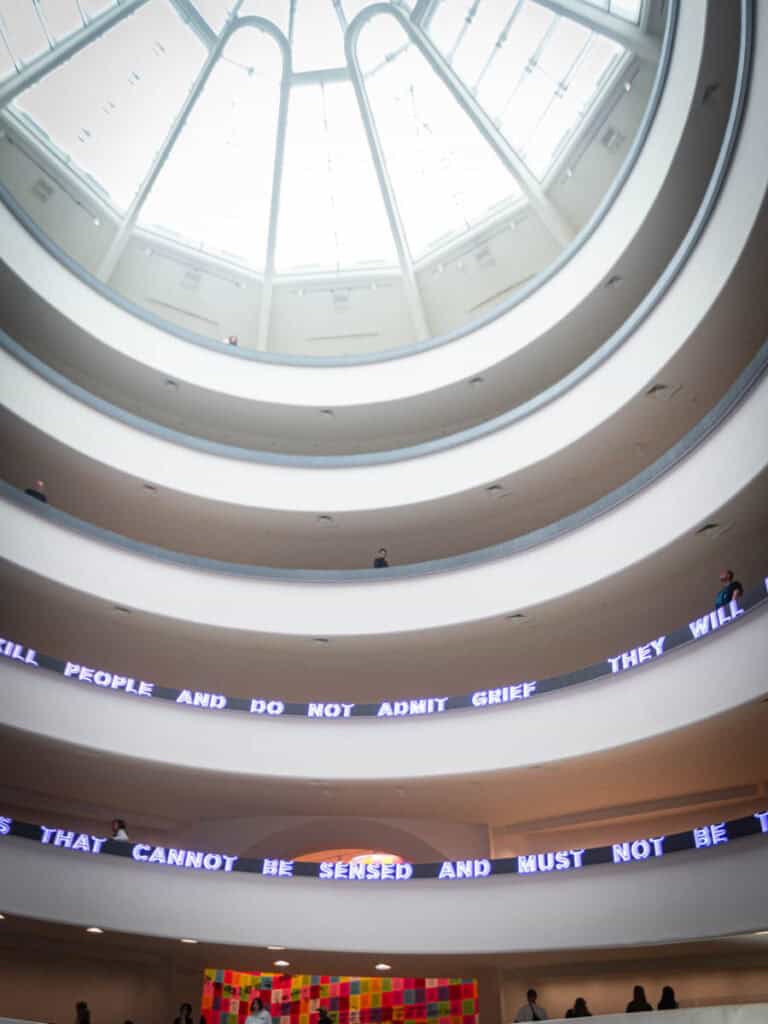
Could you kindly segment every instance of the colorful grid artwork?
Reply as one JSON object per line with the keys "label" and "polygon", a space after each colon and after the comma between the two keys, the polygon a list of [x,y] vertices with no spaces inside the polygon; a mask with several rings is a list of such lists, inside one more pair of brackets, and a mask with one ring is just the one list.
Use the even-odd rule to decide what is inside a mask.
{"label": "colorful grid artwork", "polygon": [[274,1024],[316,1024],[320,1007],[325,1007],[336,1024],[384,1024],[391,1021],[400,1024],[479,1024],[478,987],[475,979],[376,977],[372,978],[308,975],[287,975],[243,972],[209,967],[204,973],[201,1012],[207,1024],[244,1024],[252,999],[259,996],[272,1016]]}

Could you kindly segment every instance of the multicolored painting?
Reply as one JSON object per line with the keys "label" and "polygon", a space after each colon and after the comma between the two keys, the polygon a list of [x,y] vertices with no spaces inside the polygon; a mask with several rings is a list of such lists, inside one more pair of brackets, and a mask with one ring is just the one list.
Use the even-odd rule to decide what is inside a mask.
{"label": "multicolored painting", "polygon": [[478,987],[475,979],[376,977],[366,978],[308,975],[261,974],[209,968],[205,970],[201,1012],[207,1024],[244,1024],[252,998],[260,996],[271,1013],[274,1024],[317,1024],[318,1009],[322,1006],[328,1010],[335,1024],[383,1024],[391,1021],[400,1024],[479,1024]]}

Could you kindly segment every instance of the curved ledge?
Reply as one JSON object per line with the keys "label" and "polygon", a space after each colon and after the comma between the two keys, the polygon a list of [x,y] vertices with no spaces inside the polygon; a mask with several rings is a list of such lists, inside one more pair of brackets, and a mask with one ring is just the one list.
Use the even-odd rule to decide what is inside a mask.
{"label": "curved ledge", "polygon": [[[547,874],[515,881],[498,876],[476,881],[414,880],[402,885],[348,884],[340,900],[339,887],[300,877],[289,881],[226,871],[214,880],[205,871],[175,870],[116,857],[61,852],[6,835],[1,841],[7,911],[40,919],[101,926],[106,929],[171,937],[193,935],[204,941],[264,947],[278,935],[283,946],[302,949],[451,954],[635,945],[696,939],[759,930],[768,914],[768,889],[763,883],[768,854],[767,838],[762,834],[713,848],[683,851],[672,858],[653,856],[641,862],[598,866],[586,871],[571,871],[567,879]],[[260,910],[255,922],[251,908],[255,897]],[[524,928],[510,927],[510,921],[526,921]]]}
{"label": "curved ledge", "polygon": [[20,568],[110,602],[136,608],[166,618],[172,608],[174,618],[216,627],[295,636],[379,635],[449,626],[489,618],[556,599],[580,590],[642,562],[686,534],[760,476],[768,462],[768,451],[753,440],[768,435],[768,379],[763,375],[715,431],[707,424],[700,444],[678,461],[673,452],[665,466],[676,466],[647,485],[638,477],[636,493],[613,508],[608,504],[591,509],[588,521],[560,524],[567,532],[533,535],[497,548],[448,560],[393,569],[344,572],[266,569],[194,558],[120,538],[44,506],[0,494],[5,513],[4,557]]}
{"label": "curved ledge", "polygon": [[458,778],[576,758],[673,732],[758,699],[767,693],[763,667],[768,657],[768,638],[763,609],[739,619],[713,637],[647,662],[637,674],[623,672],[552,693],[546,700],[520,700],[497,707],[487,714],[425,715],[416,724],[403,717],[391,717],[384,725],[366,717],[354,720],[287,717],[267,722],[264,715],[204,713],[199,708],[140,698],[113,701],[91,688],[45,671],[32,672],[11,660],[0,659],[4,698],[1,716],[3,725],[55,741],[123,757],[202,771],[276,780],[317,779],[384,782],[399,779]]}
{"label": "curved ledge", "polygon": [[487,709],[507,703],[529,699],[630,670],[707,636],[760,606],[766,600],[767,576],[760,588],[718,610],[706,609],[700,617],[653,640],[585,667],[545,679],[509,682],[501,686],[468,694],[445,697],[435,696],[379,701],[375,703],[309,702],[286,702],[274,697],[228,697],[224,694],[186,688],[180,689],[134,679],[129,676],[55,658],[36,648],[26,647],[8,639],[0,639],[0,655],[30,667],[47,669],[69,678],[124,695],[163,700],[179,706],[199,707],[215,711],[245,712],[273,719],[285,715],[311,718],[348,720],[361,717],[390,718],[443,714],[455,710]]}
{"label": "curved ledge", "polygon": [[[140,362],[154,366],[156,372],[194,385],[194,379],[211,397],[215,390],[250,401],[266,401],[273,414],[279,413],[279,402],[287,409],[307,405],[315,414],[318,402],[344,409],[373,402],[380,411],[388,403],[424,392],[425,383],[434,408],[438,389],[465,379],[508,353],[510,337],[527,338],[535,322],[537,338],[547,317],[551,318],[555,303],[535,296],[538,307],[523,303],[520,323],[514,323],[507,317],[496,325],[497,340],[482,332],[461,343],[442,348],[441,364],[449,359],[452,367],[440,369],[436,364],[423,374],[410,358],[406,375],[398,363],[370,368],[350,367],[303,373],[295,366],[291,373],[259,364],[258,373],[249,373],[247,364],[227,362],[220,351],[215,354],[204,349],[185,353],[184,367],[157,360],[168,342],[159,331],[144,332],[139,324],[121,318],[104,301],[98,310],[93,306],[97,298],[42,256],[38,248],[19,231],[14,243],[12,261],[29,281],[71,320],[89,330],[83,319],[90,317],[93,337],[106,333],[113,343],[122,345],[135,370]],[[568,274],[575,263],[584,264],[590,274],[601,271],[587,288],[560,273],[557,279],[557,294],[564,297],[580,296],[601,285],[606,277],[594,251],[589,253],[590,258],[569,263]],[[606,254],[610,252],[611,266],[615,265],[615,231],[599,231]],[[641,176],[645,183],[667,163],[648,153],[649,164]],[[744,38],[742,48],[742,73],[748,46],[750,5],[745,4]],[[631,180],[620,195],[618,203],[633,203]],[[680,105],[670,101],[668,112],[679,118]],[[309,421],[301,427],[307,437],[317,428]],[[405,410],[389,410],[388,415],[395,415],[401,423]],[[350,429],[367,430],[364,417]],[[687,87],[686,95],[694,96],[695,86],[693,80]],[[646,208],[636,225],[646,224]],[[517,393],[511,380],[505,393]],[[696,18],[693,5],[684,17]],[[463,392],[460,398],[465,410],[468,402]],[[453,405],[460,395],[446,396]],[[625,222],[627,210],[616,214]],[[419,416],[424,417],[423,403],[419,403]],[[68,358],[73,358],[74,347],[70,347]]]}

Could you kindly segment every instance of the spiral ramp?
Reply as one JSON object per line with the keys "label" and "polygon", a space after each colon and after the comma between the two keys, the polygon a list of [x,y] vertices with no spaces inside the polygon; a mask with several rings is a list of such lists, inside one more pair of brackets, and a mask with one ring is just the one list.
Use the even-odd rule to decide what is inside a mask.
{"label": "spiral ramp", "polygon": [[[509,1022],[530,981],[556,1002],[579,981],[593,1007],[612,1013],[631,976],[688,985],[692,1004],[768,1001],[768,767],[765,603],[768,599],[768,324],[765,117],[768,94],[768,9],[758,2],[643,0],[634,21],[586,0],[484,5],[551,20],[528,73],[534,80],[575,25],[586,37],[546,112],[581,81],[576,71],[611,45],[609,69],[543,171],[533,171],[543,128],[523,147],[483,90],[493,61],[472,86],[459,59],[485,23],[477,3],[451,50],[439,36],[455,6],[447,1],[336,5],[342,44],[336,62],[307,70],[300,0],[283,21],[260,3],[228,4],[220,24],[193,0],[115,0],[10,66],[0,81],[0,364],[0,574],[3,597],[0,618],[0,954],[20,979],[29,963],[69,962],[72,982],[92,976],[134,1016],[138,977],[146,987],[145,1019],[162,1021],[211,967],[268,971],[281,948],[292,974],[369,975],[385,960],[395,977],[476,977],[483,1022]],[[204,105],[246,58],[251,36],[273,47],[274,169],[264,213],[266,259],[251,264],[150,223],[178,168],[203,120]],[[119,32],[122,51],[151,34],[164,53],[197,69],[190,93],[164,73],[182,111],[124,206],[94,176],[118,166],[64,150],[64,128],[93,96],[72,93],[80,62],[112,87],[108,65],[86,61]],[[320,198],[294,238],[296,173],[299,96],[323,96],[325,127],[299,150],[309,167],[319,146],[333,183],[332,112],[343,87],[356,103],[381,192],[392,265],[283,270],[284,252],[326,224]],[[406,54],[420,125],[432,140],[451,129],[446,95],[468,119],[467,139],[433,165],[445,177],[472,169],[477,191],[496,187],[478,139],[514,182],[511,200],[453,226],[439,174],[433,185],[448,241],[417,254],[418,212],[390,141],[386,97],[365,61],[397,33],[383,76]],[[391,853],[401,870],[357,876],[346,864],[353,853]],[[43,1000],[17,992],[0,1013],[43,1019]],[[733,568],[742,591],[716,611],[719,572]],[[131,842],[97,841],[115,816],[128,821]],[[160,114],[146,110],[132,143],[143,153]],[[418,131],[410,141],[412,178],[432,152]],[[377,222],[368,200],[355,211],[373,237]],[[68,99],[46,109],[59,74]],[[51,999],[75,1002],[63,980]],[[267,72],[245,68],[268,92]],[[344,157],[358,160],[349,127]],[[229,199],[256,210],[251,192]],[[335,242],[353,237],[339,219]],[[371,566],[381,547],[390,565]]]}

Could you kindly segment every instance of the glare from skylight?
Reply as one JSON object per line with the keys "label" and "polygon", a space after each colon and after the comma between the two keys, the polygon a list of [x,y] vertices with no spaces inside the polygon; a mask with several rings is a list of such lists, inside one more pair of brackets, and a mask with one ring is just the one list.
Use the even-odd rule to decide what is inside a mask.
{"label": "glare from skylight", "polygon": [[414,45],[409,45],[405,30],[390,16],[382,13],[362,28],[358,43],[359,60],[365,74],[365,87],[381,141],[388,170],[412,255],[418,259],[448,236],[460,236],[492,211],[521,198],[520,187]]}
{"label": "glare from skylight", "polygon": [[44,130],[61,153],[104,189],[118,210],[127,209],[165,138],[204,60],[205,50],[168,2],[148,3],[79,53],[76,60],[66,62],[18,97],[14,106]]}
{"label": "glare from skylight", "polygon": [[195,247],[232,256],[257,270],[264,267],[271,196],[282,63],[281,54],[275,42],[263,32],[246,28],[237,31],[225,48],[143,208],[140,219],[142,226],[164,228]]}
{"label": "glare from skylight", "polygon": [[342,82],[301,86],[292,91],[289,115],[277,249],[277,269],[287,271],[303,268],[315,271],[359,268],[379,264],[396,265],[396,255],[383,201],[352,85]]}

